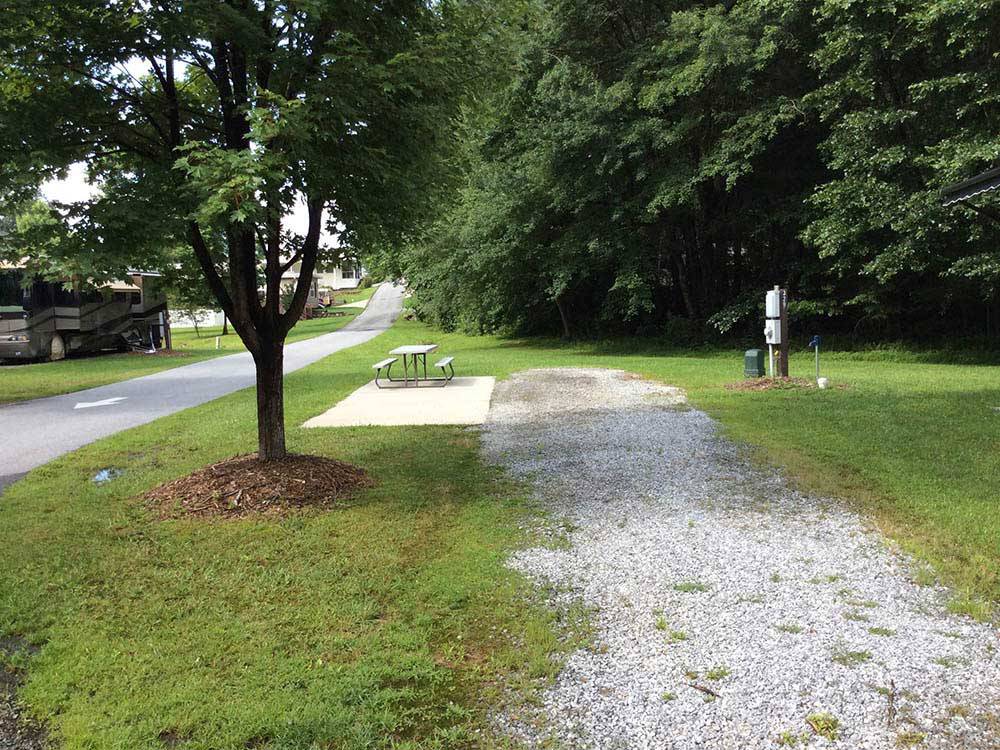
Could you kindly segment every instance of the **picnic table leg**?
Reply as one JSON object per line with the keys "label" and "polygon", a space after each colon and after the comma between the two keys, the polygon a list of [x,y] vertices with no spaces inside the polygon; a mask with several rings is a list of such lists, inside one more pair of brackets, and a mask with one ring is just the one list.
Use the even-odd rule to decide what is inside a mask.
{"label": "picnic table leg", "polygon": [[428,380],[427,371],[427,357],[426,353],[422,355],[423,365],[424,377],[425,381]]}

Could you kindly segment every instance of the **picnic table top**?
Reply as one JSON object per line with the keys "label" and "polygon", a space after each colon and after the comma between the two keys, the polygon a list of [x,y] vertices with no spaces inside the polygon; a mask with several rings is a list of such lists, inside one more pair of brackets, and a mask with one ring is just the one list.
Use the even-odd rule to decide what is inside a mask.
{"label": "picnic table top", "polygon": [[406,345],[397,347],[389,352],[391,355],[404,355],[427,354],[437,349],[437,344],[423,344],[421,345]]}

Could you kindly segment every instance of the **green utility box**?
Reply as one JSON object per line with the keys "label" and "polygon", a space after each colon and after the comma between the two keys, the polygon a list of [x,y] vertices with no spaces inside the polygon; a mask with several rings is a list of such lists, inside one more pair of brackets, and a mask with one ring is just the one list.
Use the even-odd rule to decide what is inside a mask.
{"label": "green utility box", "polygon": [[745,352],[744,365],[744,371],[745,377],[764,377],[766,373],[765,368],[765,352],[761,349],[752,349]]}

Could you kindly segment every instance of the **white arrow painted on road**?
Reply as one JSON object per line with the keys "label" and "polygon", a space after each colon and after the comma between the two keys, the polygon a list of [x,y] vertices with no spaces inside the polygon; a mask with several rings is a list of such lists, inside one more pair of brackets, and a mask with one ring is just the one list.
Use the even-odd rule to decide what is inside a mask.
{"label": "white arrow painted on road", "polygon": [[74,409],[82,409],[112,405],[116,404],[127,399],[127,397],[115,397],[93,402],[83,402],[77,403],[74,407]]}

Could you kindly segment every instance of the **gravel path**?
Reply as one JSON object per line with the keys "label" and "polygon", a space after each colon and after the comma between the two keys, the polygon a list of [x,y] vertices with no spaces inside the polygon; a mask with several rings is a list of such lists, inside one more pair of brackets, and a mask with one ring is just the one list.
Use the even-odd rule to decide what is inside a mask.
{"label": "gravel path", "polygon": [[[892,550],[881,535],[840,503],[796,493],[777,474],[755,469],[705,414],[687,407],[682,392],[616,371],[566,369],[525,371],[498,385],[482,439],[486,458],[533,482],[537,493],[551,513],[549,525],[566,529],[567,542],[519,551],[510,562],[549,591],[554,607],[580,603],[595,609],[593,645],[570,655],[554,684],[544,691],[538,715],[525,720],[524,709],[499,719],[503,731],[537,747],[552,738],[571,748],[768,748],[786,746],[825,748],[1000,748],[1000,634],[993,628],[946,612],[947,590],[914,584],[907,559]],[[823,730],[823,718],[836,720],[836,741],[821,736],[809,724]]]}

